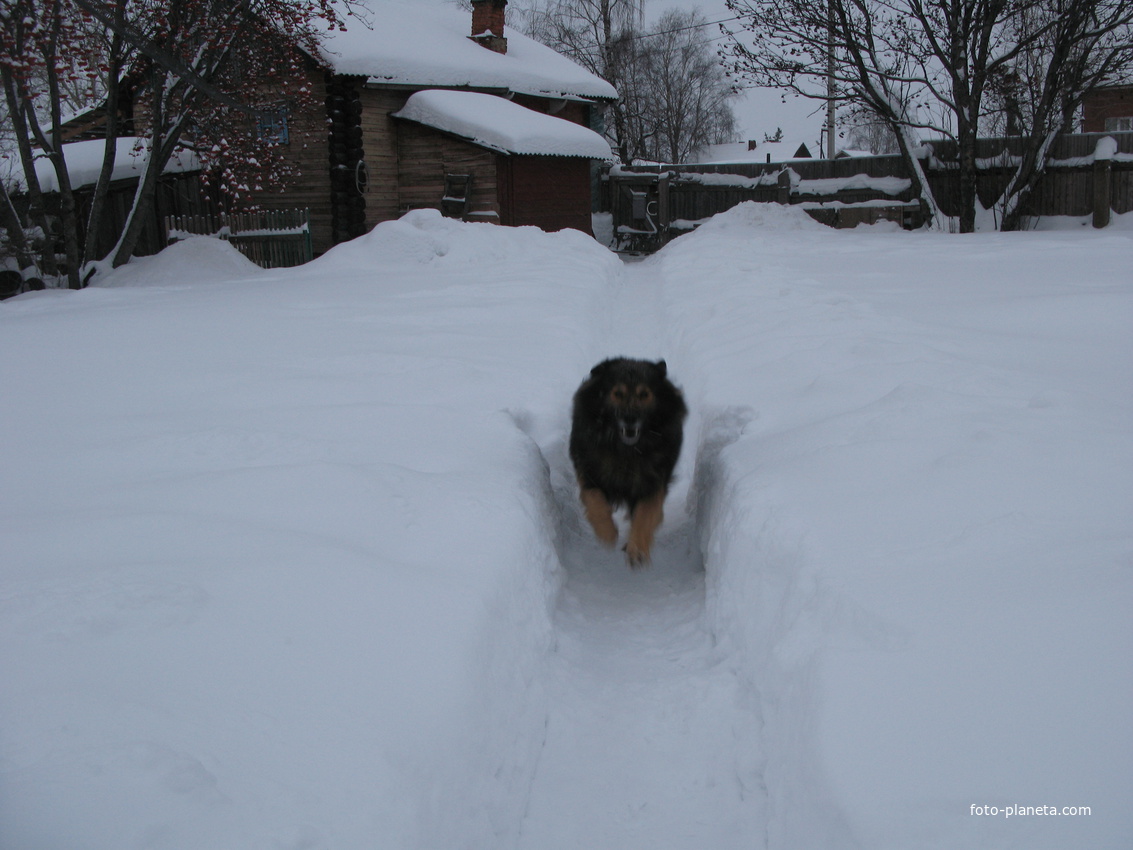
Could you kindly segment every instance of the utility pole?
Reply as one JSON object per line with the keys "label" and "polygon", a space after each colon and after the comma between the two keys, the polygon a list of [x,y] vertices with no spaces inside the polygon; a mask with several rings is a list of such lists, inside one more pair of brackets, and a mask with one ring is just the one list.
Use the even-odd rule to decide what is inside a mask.
{"label": "utility pole", "polygon": [[826,134],[826,159],[834,160],[836,153],[835,127],[836,111],[835,101],[836,93],[835,75],[834,20],[834,0],[827,0],[828,47],[827,56],[827,83]]}

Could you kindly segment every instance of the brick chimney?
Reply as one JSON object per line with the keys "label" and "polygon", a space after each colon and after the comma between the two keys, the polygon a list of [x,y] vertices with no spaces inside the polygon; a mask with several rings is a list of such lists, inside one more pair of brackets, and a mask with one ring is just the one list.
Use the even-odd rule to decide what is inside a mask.
{"label": "brick chimney", "polygon": [[506,0],[472,0],[472,33],[470,38],[485,47],[498,53],[507,54],[507,41],[504,34]]}

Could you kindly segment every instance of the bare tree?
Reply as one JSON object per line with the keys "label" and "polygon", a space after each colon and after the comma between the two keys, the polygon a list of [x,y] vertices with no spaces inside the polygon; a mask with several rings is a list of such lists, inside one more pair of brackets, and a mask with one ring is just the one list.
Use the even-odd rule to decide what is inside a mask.
{"label": "bare tree", "polygon": [[29,206],[27,228],[38,234],[43,243],[41,270],[29,264],[32,253],[26,234],[5,186],[3,202],[4,223],[25,280],[41,275],[53,279],[59,278],[59,263],[52,237],[55,226],[35,169],[37,146],[54,169],[60,199],[58,213],[65,249],[64,265],[71,287],[78,288],[78,239],[72,188],[62,151],[62,79],[77,72],[68,55],[68,46],[74,39],[78,18],[75,8],[64,0],[42,3],[16,0],[0,5],[0,77],[12,133],[23,167]]}
{"label": "bare tree", "polygon": [[899,148],[917,188],[924,214],[941,228],[945,223],[917,155],[920,135],[925,129],[943,132],[943,125],[916,108],[917,81],[923,78],[921,59],[924,51],[916,50],[908,14],[902,16],[889,0],[829,0],[825,3],[814,3],[810,0],[728,0],[728,8],[738,16],[750,39],[734,34],[727,51],[734,74],[756,85],[779,88],[807,97],[839,104],[859,104],[893,127]]}
{"label": "bare tree", "polygon": [[672,163],[682,163],[695,151],[703,146],[732,140],[735,134],[735,120],[730,103],[736,97],[719,59],[705,35],[708,20],[699,12],[669,11],[638,42],[640,60],[636,69],[641,101],[639,109],[649,130],[648,143],[645,147],[647,158]]}
{"label": "bare tree", "polygon": [[528,21],[529,33],[613,84],[620,94],[610,110],[607,132],[622,162],[628,164],[637,159],[680,161],[701,145],[732,138],[736,125],[729,101],[735,96],[706,34],[708,23],[700,12],[669,12],[647,30],[642,27],[643,3],[639,0],[550,0],[524,10],[521,20]]}
{"label": "bare tree", "polygon": [[855,150],[867,151],[876,155],[897,153],[899,148],[896,136],[889,124],[864,106],[852,104],[844,112],[840,123],[845,127],[846,147]]}
{"label": "bare tree", "polygon": [[1004,81],[1026,74],[1025,88],[1035,93],[1030,110],[1015,110],[1026,143],[1015,177],[996,205],[1004,227],[1017,226],[1020,207],[1044,169],[1054,137],[1064,128],[1067,115],[1089,89],[1128,67],[1131,61],[1129,31],[1133,7],[1127,0],[829,0],[819,5],[806,0],[728,0],[728,7],[742,17],[754,40],[735,38],[729,50],[734,69],[761,84],[784,87],[805,96],[863,105],[889,124],[918,188],[924,210],[939,227],[945,224],[916,155],[924,131],[956,139],[958,150],[961,205],[959,222],[961,232],[974,230],[976,213],[976,140],[997,93],[1004,93]]}
{"label": "bare tree", "polygon": [[629,163],[634,156],[633,139],[640,136],[639,128],[642,117],[637,111],[637,99],[628,94],[636,88],[633,69],[637,58],[633,46],[633,41],[643,16],[643,0],[546,0],[540,5],[533,5],[524,15],[529,35],[569,57],[617,88],[621,96],[607,112],[610,123],[608,132],[623,162]]}
{"label": "bare tree", "polygon": [[1017,229],[1023,223],[1023,206],[1041,178],[1048,162],[1050,149],[1058,135],[1074,128],[1075,117],[1086,94],[1098,86],[1125,78],[1133,67],[1133,5],[1126,0],[1046,0],[1011,22],[1023,32],[1016,36],[1020,48],[1007,74],[1011,84],[1006,96],[1024,142],[1021,159],[995,208],[1003,229]]}

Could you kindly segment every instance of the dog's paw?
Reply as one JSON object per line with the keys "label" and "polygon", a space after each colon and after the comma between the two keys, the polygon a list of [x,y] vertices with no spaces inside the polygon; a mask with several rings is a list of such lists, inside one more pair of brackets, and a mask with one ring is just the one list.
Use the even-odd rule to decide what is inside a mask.
{"label": "dog's paw", "polygon": [[650,553],[648,548],[643,548],[631,540],[624,548],[628,565],[631,569],[636,570],[649,566],[650,562]]}

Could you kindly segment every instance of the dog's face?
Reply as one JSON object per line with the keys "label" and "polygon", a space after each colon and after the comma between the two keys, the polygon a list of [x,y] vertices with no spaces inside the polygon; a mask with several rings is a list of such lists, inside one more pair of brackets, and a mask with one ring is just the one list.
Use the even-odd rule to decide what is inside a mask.
{"label": "dog's face", "polygon": [[616,359],[601,363],[592,370],[591,376],[598,384],[601,394],[603,409],[609,422],[616,428],[618,439],[626,446],[632,447],[637,444],[657,405],[657,388],[659,383],[665,379],[667,371],[665,361],[652,362],[626,359]]}

